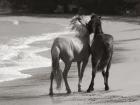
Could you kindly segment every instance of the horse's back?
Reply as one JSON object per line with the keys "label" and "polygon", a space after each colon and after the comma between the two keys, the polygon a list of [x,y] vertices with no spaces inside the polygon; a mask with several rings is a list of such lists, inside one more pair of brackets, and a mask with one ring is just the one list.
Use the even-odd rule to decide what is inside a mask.
{"label": "horse's back", "polygon": [[70,40],[66,39],[68,38],[59,37],[55,39],[53,43],[51,51],[53,51],[54,50],[55,51],[54,49],[58,48],[60,50],[59,59],[60,57],[63,61],[67,62],[65,61],[69,61],[70,57],[72,59],[71,57],[73,56],[73,52],[71,51],[71,47]]}
{"label": "horse's back", "polygon": [[100,34],[102,35],[97,35],[96,39],[95,37],[91,46],[91,47],[95,47],[97,48],[92,48],[93,50],[96,49],[100,49],[101,50],[111,48],[112,50],[113,44],[113,36],[108,34]]}
{"label": "horse's back", "polygon": [[105,44],[106,43],[110,45],[113,45],[113,36],[108,34],[104,34],[103,36],[103,40]]}
{"label": "horse's back", "polygon": [[104,69],[104,68],[108,63],[111,57],[112,57],[113,49],[113,39],[112,35],[106,34],[102,35],[98,35],[94,40],[91,46],[92,60],[92,62],[97,62],[97,60],[100,60],[99,67],[98,65],[98,70]]}
{"label": "horse's back", "polygon": [[60,49],[60,58],[64,61],[75,61],[82,60],[88,57],[90,53],[89,51],[90,47],[89,44],[85,43],[82,42],[82,41],[75,37],[59,37],[55,39],[52,46],[52,50],[56,47]]}

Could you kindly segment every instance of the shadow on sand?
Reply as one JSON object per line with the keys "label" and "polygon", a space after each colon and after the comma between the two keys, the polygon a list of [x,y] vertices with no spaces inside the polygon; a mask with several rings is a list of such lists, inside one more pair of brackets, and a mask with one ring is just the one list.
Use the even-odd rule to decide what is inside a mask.
{"label": "shadow on sand", "polygon": [[107,103],[107,104],[111,103],[109,104],[114,103],[121,103],[132,102],[139,101],[140,99],[140,95],[129,96],[113,95],[104,95],[110,93],[117,91],[121,91],[119,90],[113,90],[107,91],[101,90],[97,90],[91,93],[81,92],[80,93],[76,92],[75,92],[71,94],[62,93],[60,94],[56,94],[52,97],[51,98],[54,103],[61,103],[69,101],[72,102],[70,101],[78,102],[82,102],[92,104],[102,104]]}

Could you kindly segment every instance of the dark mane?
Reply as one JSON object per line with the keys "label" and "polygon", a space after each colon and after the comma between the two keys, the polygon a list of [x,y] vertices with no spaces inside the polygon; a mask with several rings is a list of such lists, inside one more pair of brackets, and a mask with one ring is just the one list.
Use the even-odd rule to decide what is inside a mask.
{"label": "dark mane", "polygon": [[91,18],[87,25],[88,29],[90,33],[94,33],[95,34],[94,38],[97,36],[95,35],[102,34],[103,34],[102,28],[101,17],[95,14],[94,13],[91,17]]}

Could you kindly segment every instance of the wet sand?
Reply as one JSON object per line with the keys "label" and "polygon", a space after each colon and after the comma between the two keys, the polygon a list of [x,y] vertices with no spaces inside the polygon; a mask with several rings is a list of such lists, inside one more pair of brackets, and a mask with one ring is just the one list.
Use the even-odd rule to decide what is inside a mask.
{"label": "wet sand", "polygon": [[[140,40],[139,42],[140,35],[140,31],[138,30],[134,30],[140,26],[135,24],[130,23],[103,21],[103,28],[106,33],[109,33],[113,35],[115,39],[115,46],[114,50],[113,61],[110,72],[109,82],[110,86],[110,90],[108,91],[104,91],[104,87],[102,75],[98,73],[95,80],[95,91],[91,93],[86,93],[86,89],[88,88],[90,82],[91,76],[91,67],[90,60],[85,72],[83,80],[82,87],[83,92],[79,93],[77,91],[77,86],[78,80],[76,64],[73,64],[69,73],[69,77],[68,79],[71,89],[73,93],[69,95],[66,94],[64,83],[62,89],[63,90],[58,91],[54,89],[55,94],[52,98],[48,95],[49,91],[50,80],[49,79],[51,68],[52,67],[45,67],[34,69],[22,71],[23,73],[32,75],[32,77],[26,79],[22,79],[6,82],[0,83],[0,105],[56,105],[80,105],[97,105],[139,105],[140,103],[140,75],[139,77],[140,72],[139,68],[140,60]],[[39,55],[45,57],[50,58],[50,50],[39,53]],[[51,40],[46,43],[47,42],[42,42],[42,44],[38,43],[32,44],[35,46],[47,44],[46,46],[50,46],[51,48],[51,44],[53,40]],[[61,66],[63,67],[63,63]]]}

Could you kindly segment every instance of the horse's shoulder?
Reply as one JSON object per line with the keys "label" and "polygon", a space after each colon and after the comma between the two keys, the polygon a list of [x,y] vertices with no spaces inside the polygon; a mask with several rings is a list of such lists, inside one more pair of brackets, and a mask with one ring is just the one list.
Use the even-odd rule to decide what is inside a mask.
{"label": "horse's shoulder", "polygon": [[113,42],[113,36],[109,34],[100,34],[102,35],[98,35],[98,39],[105,43],[108,43]]}
{"label": "horse's shoulder", "polygon": [[105,33],[97,35],[95,42],[95,43],[99,43],[97,44],[105,47],[107,47],[111,46],[109,47],[113,46],[113,36],[108,34],[103,34]]}

